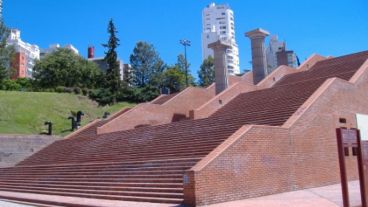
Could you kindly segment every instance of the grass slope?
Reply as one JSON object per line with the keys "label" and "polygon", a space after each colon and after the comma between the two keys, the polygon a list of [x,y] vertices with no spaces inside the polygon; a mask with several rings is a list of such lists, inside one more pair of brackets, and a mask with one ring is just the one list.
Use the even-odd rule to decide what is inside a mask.
{"label": "grass slope", "polygon": [[70,133],[71,123],[67,118],[71,115],[71,111],[83,111],[85,115],[82,120],[82,126],[91,121],[103,115],[103,113],[107,111],[111,113],[115,112],[125,107],[133,106],[134,104],[123,102],[110,107],[100,107],[94,102],[83,96],[79,96],[71,94],[57,93],[33,92],[0,91],[0,134],[39,134],[42,132],[46,132],[46,126],[43,125],[45,121],[53,121],[53,133],[59,135],[65,135]]}

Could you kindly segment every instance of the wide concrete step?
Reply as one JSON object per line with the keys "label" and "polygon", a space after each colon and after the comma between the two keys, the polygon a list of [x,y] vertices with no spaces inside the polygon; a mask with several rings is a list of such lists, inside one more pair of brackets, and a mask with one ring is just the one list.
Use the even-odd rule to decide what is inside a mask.
{"label": "wide concrete step", "polygon": [[[88,198],[100,199],[113,200],[134,201],[139,202],[145,202],[162,203],[179,204],[183,202],[183,199],[179,198],[170,198],[148,197],[142,197],[130,196],[108,195],[101,195],[89,193],[80,193],[64,192],[62,193],[50,191],[35,190],[15,189],[4,189],[0,188],[0,190],[4,191],[13,192],[32,193],[36,194],[51,195],[67,196],[71,197]],[[18,199],[14,197],[10,198],[9,197],[0,195],[0,197],[6,198],[9,199],[16,200]],[[34,200],[27,200],[31,202],[37,203],[37,198],[36,196]],[[59,205],[64,202],[62,201],[54,203]],[[48,202],[46,199],[45,202],[39,201],[42,203],[44,203],[53,204]],[[24,201],[23,199],[19,198],[19,200]]]}
{"label": "wide concrete step", "polygon": [[94,186],[98,186],[125,187],[144,187],[165,188],[181,188],[183,187],[183,183],[168,183],[150,182],[152,183],[146,182],[140,182],[136,183],[130,182],[111,182],[103,181],[99,182],[85,181],[51,181],[25,180],[21,181],[17,180],[1,180],[0,183],[4,183],[12,185],[13,184],[35,185],[34,184],[40,185],[38,184],[47,185],[73,185]]}
{"label": "wide concrete step", "polygon": [[10,191],[14,190],[17,191],[21,191],[25,190],[28,192],[34,191],[35,192],[41,191],[48,192],[58,193],[62,194],[66,192],[71,193],[80,193],[89,194],[106,195],[128,196],[145,197],[169,198],[183,198],[183,192],[178,193],[176,192],[152,192],[130,191],[125,191],[103,190],[95,190],[79,189],[57,188],[33,187],[23,186],[6,186],[0,185],[0,189],[2,190],[6,190]]}
{"label": "wide concrete step", "polygon": [[182,183],[183,179],[181,178],[142,178],[138,179],[134,178],[107,178],[103,179],[97,178],[64,178],[54,177],[50,178],[46,177],[42,177],[38,179],[28,179],[24,177],[18,179],[16,178],[9,178],[5,179],[6,181],[13,182],[24,182],[28,181],[45,182],[59,181],[66,182],[73,182],[77,181],[88,182],[102,182],[100,183],[107,182],[112,182],[131,183]]}
{"label": "wide concrete step", "polygon": [[[86,176],[99,174],[97,175],[123,175],[121,176],[128,175],[133,175],[131,174],[138,175],[165,175],[180,174],[184,174],[185,170],[159,170],[143,171],[145,170],[131,172],[116,170],[108,170],[98,169],[100,170],[92,171],[86,171],[88,172],[83,171],[79,171],[69,172],[71,171],[62,172],[63,175],[69,175],[82,176],[86,175]],[[35,175],[40,176],[59,175],[60,173],[59,171],[47,172],[37,172],[39,171],[31,172],[23,172],[22,170],[18,170],[16,171],[12,171],[9,174],[16,176],[33,176]],[[2,175],[1,173],[0,176]]]}
{"label": "wide concrete step", "polygon": [[[181,148],[174,148],[174,147],[162,149],[153,149],[150,151],[145,151],[143,146],[141,150],[138,149],[132,152],[126,151],[122,154],[119,150],[112,151],[111,149],[104,149],[103,152],[95,151],[91,153],[85,153],[78,151],[73,151],[73,156],[71,157],[66,156],[62,157],[57,154],[43,154],[42,157],[38,157],[38,158],[42,160],[52,160],[52,158],[58,158],[59,160],[70,159],[78,159],[78,157],[83,157],[87,156],[89,160],[102,160],[100,159],[109,160],[104,158],[111,158],[111,156],[116,156],[124,160],[124,158],[148,158],[151,156],[160,155],[183,154],[189,154],[196,155],[200,152],[207,153],[215,148],[219,143],[215,145],[211,146],[205,146],[198,148],[193,148],[188,146]],[[36,159],[37,157],[33,158]]]}
{"label": "wide concrete step", "polygon": [[[35,168],[33,167],[42,168],[67,168],[74,167],[72,168],[79,167],[95,167],[102,166],[100,167],[110,166],[139,165],[158,164],[162,163],[166,164],[171,163],[186,163],[197,162],[203,158],[201,157],[195,157],[191,156],[193,157],[184,158],[158,159],[151,159],[140,161],[121,161],[109,162],[105,161],[99,162],[93,162],[75,163],[57,164],[59,163],[54,164],[40,165],[17,165],[23,168]],[[12,169],[10,168],[0,168],[0,171],[4,169]]]}
{"label": "wide concrete step", "polygon": [[47,173],[54,172],[58,173],[85,172],[96,172],[113,171],[119,171],[122,173],[130,173],[141,172],[143,171],[148,172],[148,171],[153,173],[158,171],[173,170],[178,170],[183,171],[188,169],[192,167],[194,164],[187,165],[171,166],[155,166],[151,167],[149,166],[143,167],[127,168],[121,167],[123,168],[95,168],[85,169],[81,168],[69,169],[52,169],[54,168],[48,169],[25,169],[19,168],[11,169],[5,172],[0,173],[3,174],[9,174],[14,172],[33,173]]}
{"label": "wide concrete step", "polygon": [[31,157],[33,158],[24,164],[28,165],[47,164],[57,163],[64,164],[69,163],[73,163],[78,164],[76,163],[92,162],[111,161],[111,162],[120,160],[139,161],[143,161],[151,159],[164,159],[181,158],[197,156],[205,156],[210,152],[194,152],[190,153],[186,152],[182,152],[180,153],[170,153],[168,154],[164,153],[148,156],[141,156],[137,157],[131,156],[119,156],[107,157],[93,158],[91,159],[87,157],[89,156],[82,158],[75,158],[71,159],[71,158],[58,157],[55,159],[43,159],[37,156],[38,157]]}
{"label": "wide concrete step", "polygon": [[36,166],[32,167],[27,167],[19,166],[2,170],[0,170],[0,173],[9,170],[21,169],[23,171],[32,171],[39,170],[37,171],[56,170],[66,170],[81,169],[85,170],[94,169],[139,169],[153,167],[159,168],[160,167],[168,167],[175,166],[173,167],[180,166],[191,166],[198,162],[194,162],[190,161],[192,162],[186,162],[170,163],[164,164],[166,163],[154,164],[149,163],[137,165],[108,165],[102,165],[92,166],[94,165],[86,166],[82,166],[84,165],[78,166],[73,165],[69,166],[57,167],[52,166],[48,167],[44,166],[40,167]]}
{"label": "wide concrete step", "polygon": [[183,192],[183,188],[173,187],[130,187],[108,186],[97,186],[79,185],[57,184],[51,184],[53,185],[38,183],[11,183],[1,182],[0,180],[0,186],[17,187],[15,186],[28,187],[33,187],[54,188],[58,188],[77,189],[98,190],[119,191],[129,191],[150,192],[164,192],[181,193]]}
{"label": "wide concrete step", "polygon": [[179,179],[183,177],[183,174],[160,175],[136,175],[132,174],[128,175],[100,175],[97,173],[94,175],[74,175],[54,174],[48,174],[40,176],[30,174],[25,176],[23,175],[0,175],[0,180],[9,179],[36,179],[40,179],[45,177],[50,178],[56,177],[62,179],[70,179],[68,178],[77,179],[111,179],[126,179],[153,179],[160,178],[167,179],[174,178]]}

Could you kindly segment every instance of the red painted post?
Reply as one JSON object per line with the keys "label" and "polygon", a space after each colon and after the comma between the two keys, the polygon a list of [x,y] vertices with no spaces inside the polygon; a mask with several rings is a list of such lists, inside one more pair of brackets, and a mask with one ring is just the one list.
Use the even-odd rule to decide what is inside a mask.
{"label": "red painted post", "polygon": [[337,142],[339,161],[340,170],[341,180],[342,193],[343,201],[343,207],[349,207],[350,205],[349,199],[348,184],[346,169],[345,162],[345,158],[342,134],[342,128],[337,128],[336,131],[337,138]]}
{"label": "red painted post", "polygon": [[366,192],[364,169],[363,157],[362,152],[362,146],[361,141],[360,132],[361,131],[357,130],[357,138],[358,152],[357,156],[358,160],[358,165],[359,175],[360,189],[361,197],[362,207],[367,207]]}

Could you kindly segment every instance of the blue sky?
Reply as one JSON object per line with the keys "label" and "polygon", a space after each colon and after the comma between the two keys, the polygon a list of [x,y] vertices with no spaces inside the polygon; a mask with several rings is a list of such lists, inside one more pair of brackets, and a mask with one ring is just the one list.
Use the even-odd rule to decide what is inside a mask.
{"label": "blue sky", "polygon": [[[120,58],[127,62],[136,42],[143,40],[153,44],[164,61],[169,64],[175,63],[177,55],[184,52],[178,40],[184,38],[192,40],[192,45],[188,50],[188,60],[191,64],[191,72],[196,75],[201,62],[201,13],[203,8],[211,2],[206,0],[136,0],[132,1],[124,0],[3,0],[3,14],[5,23],[12,28],[17,28],[21,30],[22,39],[33,44],[37,44],[42,48],[54,43],[66,44],[70,43],[76,46],[82,55],[86,56],[88,45],[94,45],[96,49],[96,56],[104,56],[104,48],[100,45],[108,40],[106,29],[109,18],[113,18],[118,31],[121,45],[118,50]],[[226,1],[214,1],[218,4],[227,3],[234,9],[236,37],[239,48],[241,69],[249,69],[251,57],[249,40],[243,36],[245,32],[258,27],[266,29],[272,34],[277,34],[281,40],[285,40],[288,48],[294,50],[302,61],[313,53],[336,56],[368,49],[368,0],[281,0],[277,1],[271,0],[258,1],[238,0],[228,0]]]}

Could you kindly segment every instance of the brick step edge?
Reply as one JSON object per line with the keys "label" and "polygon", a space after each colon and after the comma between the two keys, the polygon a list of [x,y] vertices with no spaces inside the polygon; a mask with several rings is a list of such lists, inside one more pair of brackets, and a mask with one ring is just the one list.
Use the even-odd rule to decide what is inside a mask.
{"label": "brick step edge", "polygon": [[[67,201],[60,198],[60,200],[51,201],[48,199],[37,199],[37,197],[43,197],[47,196],[49,197],[51,196],[64,197],[86,199],[102,200],[109,201],[123,201],[146,202],[156,203],[177,204],[181,204],[183,201],[183,199],[167,198],[142,197],[128,196],[106,196],[91,194],[81,194],[83,193],[73,195],[72,193],[64,193],[64,195],[60,195],[58,192],[38,193],[32,192],[28,192],[25,190],[21,191],[13,190],[6,190],[0,189],[0,198],[4,198],[13,200],[17,200],[29,202],[34,202],[43,204],[60,205],[74,206],[78,206],[71,202],[64,203]],[[28,198],[28,200],[24,200],[18,196],[6,196],[2,193],[23,194],[33,194],[32,198]],[[82,206],[89,206],[87,205],[79,205]],[[99,206],[101,205],[96,205]]]}

